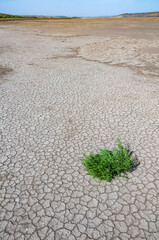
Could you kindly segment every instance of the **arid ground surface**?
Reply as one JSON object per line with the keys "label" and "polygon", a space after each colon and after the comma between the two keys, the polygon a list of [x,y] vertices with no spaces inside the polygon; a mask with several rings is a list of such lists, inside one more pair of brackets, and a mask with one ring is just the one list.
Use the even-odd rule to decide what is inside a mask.
{"label": "arid ground surface", "polygon": [[[0,239],[5,240],[23,239],[72,240],[97,239],[101,240],[116,239],[125,240],[134,239],[159,240],[159,18],[137,19],[77,19],[20,21],[0,22],[0,66],[1,110],[1,142],[0,179],[1,183],[0,208]],[[128,179],[114,179],[111,183],[101,182],[86,175],[80,160],[82,152],[89,153],[105,147],[112,149],[116,144],[117,137],[125,144],[129,144],[131,149],[138,158],[140,164],[135,171],[128,173]]]}

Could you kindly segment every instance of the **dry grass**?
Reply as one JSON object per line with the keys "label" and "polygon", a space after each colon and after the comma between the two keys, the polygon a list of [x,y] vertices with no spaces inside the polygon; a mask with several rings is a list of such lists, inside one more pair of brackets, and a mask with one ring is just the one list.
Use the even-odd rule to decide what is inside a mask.
{"label": "dry grass", "polygon": [[52,19],[48,18],[37,18],[33,19],[29,18],[16,19],[0,18],[0,24],[11,24],[18,30],[22,31],[35,30],[40,32],[38,33],[48,34],[52,36],[65,36],[63,37],[77,36],[122,36],[134,38],[148,38],[150,39],[155,38],[159,38],[159,18],[151,17],[146,18],[142,17],[143,18],[74,18],[70,19],[66,18],[58,18]]}

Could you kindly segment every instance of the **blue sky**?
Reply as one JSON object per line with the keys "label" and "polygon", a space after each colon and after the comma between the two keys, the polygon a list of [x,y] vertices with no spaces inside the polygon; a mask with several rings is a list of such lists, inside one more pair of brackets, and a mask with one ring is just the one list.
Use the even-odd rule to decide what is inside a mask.
{"label": "blue sky", "polygon": [[0,0],[0,13],[6,13],[24,15],[39,15],[62,16],[109,16],[122,13],[131,12],[140,12],[155,11],[159,11],[159,0]]}

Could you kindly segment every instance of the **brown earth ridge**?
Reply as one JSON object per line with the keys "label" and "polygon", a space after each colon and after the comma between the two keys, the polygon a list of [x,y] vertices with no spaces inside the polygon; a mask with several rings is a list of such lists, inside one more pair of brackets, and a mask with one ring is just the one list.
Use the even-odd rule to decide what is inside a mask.
{"label": "brown earth ridge", "polygon": [[121,18],[119,17],[124,18],[129,18],[144,17],[159,17],[159,12],[148,12],[144,13],[126,13],[115,16],[116,17],[118,17]]}

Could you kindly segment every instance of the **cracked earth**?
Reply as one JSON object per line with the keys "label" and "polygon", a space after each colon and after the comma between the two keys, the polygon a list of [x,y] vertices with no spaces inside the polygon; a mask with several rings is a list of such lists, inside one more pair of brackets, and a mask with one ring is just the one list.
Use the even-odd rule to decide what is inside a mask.
{"label": "cracked earth", "polygon": [[[0,166],[0,182],[1,186],[0,197],[0,239],[5,240],[91,240],[107,240],[111,239],[120,240],[139,239],[154,240],[159,239],[159,105],[159,81],[158,77],[136,72],[128,67],[112,66],[93,58],[90,51],[88,60],[77,53],[85,46],[103,42],[110,40],[112,36],[93,35],[77,36],[57,36],[57,34],[48,35],[44,34],[37,28],[28,30],[25,26],[19,29],[15,25],[0,23],[0,46],[1,132],[0,151],[1,155]],[[128,179],[115,178],[111,183],[96,180],[86,174],[80,161],[83,152],[88,153],[105,147],[111,149],[115,146],[117,137],[125,144],[129,144],[141,163],[134,172],[128,174]],[[155,70],[158,74],[156,65]]]}

